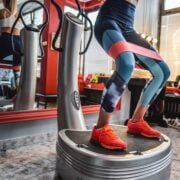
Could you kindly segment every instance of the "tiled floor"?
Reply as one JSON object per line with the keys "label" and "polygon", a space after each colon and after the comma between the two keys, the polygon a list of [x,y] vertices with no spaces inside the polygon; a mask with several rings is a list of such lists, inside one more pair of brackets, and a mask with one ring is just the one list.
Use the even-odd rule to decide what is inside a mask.
{"label": "tiled floor", "polygon": [[[31,137],[27,137],[14,140],[10,140],[5,142],[0,142],[0,180],[52,180],[54,175],[55,165],[55,159],[56,153],[55,151],[56,133],[54,134],[50,134],[38,135]],[[171,176],[171,180],[180,180],[180,131],[170,128],[166,128],[168,129],[158,127],[163,133],[167,135],[172,139],[173,151],[173,158]]]}

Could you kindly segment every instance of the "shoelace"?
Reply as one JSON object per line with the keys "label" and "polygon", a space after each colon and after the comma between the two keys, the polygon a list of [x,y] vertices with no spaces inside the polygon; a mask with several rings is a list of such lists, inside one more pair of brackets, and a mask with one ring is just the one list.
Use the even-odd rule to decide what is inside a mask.
{"label": "shoelace", "polygon": [[112,139],[117,139],[118,137],[112,128],[109,128],[106,132],[106,136],[107,134],[109,138],[110,137]]}
{"label": "shoelace", "polygon": [[154,131],[153,130],[146,121],[143,120],[143,124],[145,129],[148,130]]}

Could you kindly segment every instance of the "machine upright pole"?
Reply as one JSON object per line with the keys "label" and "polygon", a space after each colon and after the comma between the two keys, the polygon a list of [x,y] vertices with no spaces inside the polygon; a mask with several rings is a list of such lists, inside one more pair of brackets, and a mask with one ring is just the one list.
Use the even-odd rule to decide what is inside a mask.
{"label": "machine upright pole", "polygon": [[59,67],[58,78],[59,76],[58,85],[58,128],[59,130],[66,129],[70,129],[85,130],[86,128],[81,107],[81,105],[79,95],[78,84],[77,80],[78,72],[78,59],[80,47],[81,40],[81,36],[84,28],[83,24],[77,17],[70,13],[66,13],[64,16],[63,26],[62,30],[61,41],[61,45],[62,51],[60,55]]}
{"label": "machine upright pole", "polygon": [[22,65],[22,69],[21,73],[20,82],[14,107],[15,110],[29,110],[33,109],[35,99],[36,85],[37,71],[38,45],[38,32],[30,31],[25,28],[21,31],[22,45],[24,54],[21,59]]}
{"label": "machine upright pole", "polygon": [[[17,94],[16,99],[14,106],[14,110],[29,110],[33,109],[35,100],[36,87],[37,71],[38,48],[38,44],[39,44],[41,53],[41,59],[44,55],[44,53],[42,45],[42,33],[44,30],[47,24],[48,24],[49,18],[48,12],[45,6],[40,1],[34,0],[30,0],[25,2],[24,2],[21,7],[17,18],[13,25],[11,32],[12,36],[12,45],[14,53],[17,54],[21,55],[21,59],[22,67],[19,86],[17,90]],[[45,15],[45,22],[39,26],[37,26],[33,24],[27,25],[24,20],[23,17],[23,11],[24,7],[28,5],[30,3],[35,3],[39,5],[44,9]],[[22,51],[19,52],[15,50],[15,48],[13,42],[13,31],[16,26],[16,25],[20,19],[24,26],[24,27],[21,32],[22,46]]]}

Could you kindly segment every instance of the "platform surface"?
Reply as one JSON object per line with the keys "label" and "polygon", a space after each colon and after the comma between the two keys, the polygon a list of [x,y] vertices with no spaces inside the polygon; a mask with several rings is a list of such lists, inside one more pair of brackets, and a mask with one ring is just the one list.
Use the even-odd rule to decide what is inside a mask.
{"label": "platform surface", "polygon": [[123,140],[128,144],[128,148],[124,151],[125,150],[107,150],[101,147],[91,143],[90,142],[91,131],[80,131],[66,130],[65,133],[68,138],[81,147],[86,149],[87,150],[92,151],[95,153],[99,153],[105,155],[125,155],[131,153],[139,155],[145,151],[151,150],[157,147],[163,143],[164,142],[168,141],[163,136],[160,138],[147,139],[147,138],[141,136],[129,134],[126,132],[126,128],[122,126],[118,126],[114,125],[116,126],[112,126],[115,131],[119,137]]}
{"label": "platform surface", "polygon": [[[57,132],[52,130],[52,133],[40,133],[20,138],[15,138],[2,142],[8,148],[4,156],[1,151],[0,158],[0,179],[7,180],[5,179],[17,180],[24,179],[26,176],[26,179],[41,180],[53,180],[55,170],[56,158],[56,148]],[[180,146],[180,134],[178,130],[171,128],[166,128],[156,127],[156,128],[170,137],[172,137],[173,155],[173,159],[171,171],[171,176],[170,180],[180,180],[180,152],[179,154]],[[45,122],[46,127],[48,122]],[[54,124],[55,125],[57,120],[56,120]],[[28,158],[26,157],[28,153]]]}

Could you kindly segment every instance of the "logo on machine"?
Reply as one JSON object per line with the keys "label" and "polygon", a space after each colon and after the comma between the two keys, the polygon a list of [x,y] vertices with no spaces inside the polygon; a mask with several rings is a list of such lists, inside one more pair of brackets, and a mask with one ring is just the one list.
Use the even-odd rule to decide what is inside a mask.
{"label": "logo on machine", "polygon": [[81,109],[80,108],[80,102],[79,93],[76,91],[75,90],[72,94],[72,103],[77,110]]}

